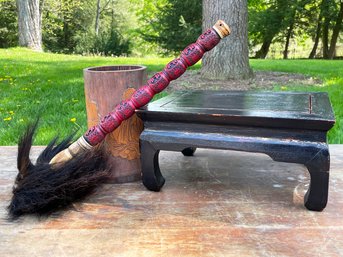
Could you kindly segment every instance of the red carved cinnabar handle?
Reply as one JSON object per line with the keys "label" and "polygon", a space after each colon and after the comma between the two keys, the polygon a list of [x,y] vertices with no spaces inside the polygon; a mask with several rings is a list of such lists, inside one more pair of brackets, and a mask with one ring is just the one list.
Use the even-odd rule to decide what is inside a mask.
{"label": "red carved cinnabar handle", "polygon": [[81,150],[89,149],[102,141],[108,133],[112,132],[120,125],[123,120],[127,119],[133,115],[135,110],[147,104],[152,99],[154,95],[164,90],[169,85],[170,81],[174,80],[181,76],[186,70],[188,67],[193,65],[199,61],[205,53],[213,48],[219,43],[220,39],[230,35],[230,30],[227,24],[220,19],[214,26],[199,36],[196,42],[191,44],[183,50],[180,56],[167,64],[163,71],[156,73],[153,77],[148,80],[147,84],[139,88],[132,96],[129,100],[126,100],[117,105],[114,111],[103,117],[98,125],[92,127],[79,139],[67,149],[64,157],[56,155],[52,160],[51,163],[55,163],[69,159],[75,154]]}
{"label": "red carved cinnabar handle", "polygon": [[[153,97],[157,93],[161,92],[169,85],[170,81],[174,80],[181,76],[186,71],[187,67],[192,66],[200,60],[205,52],[210,50],[216,46],[222,37],[227,36],[219,31],[215,27],[210,29],[209,29],[198,38],[196,42],[190,45],[183,50],[179,58],[173,60],[167,64],[163,71],[156,73],[153,77],[148,80],[147,84],[138,89],[132,96],[131,99],[122,102],[110,113],[103,118],[99,124],[89,129],[84,135],[85,140],[91,145],[94,146],[101,142],[107,134],[113,131],[120,125],[122,121],[129,118],[134,114],[135,110],[147,104]],[[220,21],[219,22],[218,26],[223,28],[227,27],[224,22]],[[228,29],[226,33],[230,33]]]}

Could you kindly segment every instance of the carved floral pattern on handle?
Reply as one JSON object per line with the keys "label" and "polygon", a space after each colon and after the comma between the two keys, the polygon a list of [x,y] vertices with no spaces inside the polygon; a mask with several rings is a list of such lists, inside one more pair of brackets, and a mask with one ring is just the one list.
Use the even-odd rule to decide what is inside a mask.
{"label": "carved floral pattern on handle", "polygon": [[168,63],[162,71],[157,73],[150,78],[147,83],[138,89],[129,100],[126,100],[117,105],[114,111],[103,117],[99,124],[90,128],[84,135],[84,137],[89,144],[93,146],[98,144],[104,139],[106,135],[114,130],[125,120],[132,116],[137,108],[139,108],[147,104],[152,99],[154,95],[164,90],[169,85],[170,81],[174,80],[181,76],[185,72],[188,67],[193,65],[200,60],[205,52],[210,50],[215,47],[223,36],[219,33],[218,29],[212,28],[200,35],[196,42],[191,44],[183,50],[180,56]]}

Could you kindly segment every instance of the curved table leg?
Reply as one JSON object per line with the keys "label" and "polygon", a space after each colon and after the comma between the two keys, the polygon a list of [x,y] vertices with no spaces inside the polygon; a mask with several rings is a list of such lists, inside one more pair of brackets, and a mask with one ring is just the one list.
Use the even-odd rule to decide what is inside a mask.
{"label": "curved table leg", "polygon": [[[171,151],[181,151],[188,150],[190,145],[207,148],[239,150],[241,151],[256,152],[268,154],[273,160],[283,162],[298,163],[306,166],[310,174],[311,179],[309,188],[304,198],[305,207],[310,210],[317,211],[322,211],[326,206],[328,198],[329,170],[329,152],[328,145],[323,141],[308,141],[308,135],[302,140],[299,139],[295,140],[284,139],[288,134],[284,132],[280,134],[280,138],[269,138],[269,141],[256,136],[256,140],[250,137],[248,141],[243,141],[239,138],[224,134],[216,134],[216,137],[207,137],[205,133],[195,133],[190,137],[182,131],[175,130],[171,132],[152,130],[145,130],[141,135],[141,159],[144,185],[150,190],[159,192],[165,181],[160,171],[158,163],[158,157],[159,149],[167,149]],[[324,139],[327,135],[319,132],[314,139]]]}
{"label": "curved table leg", "polygon": [[313,153],[309,155],[309,153],[303,154],[301,152],[297,152],[295,148],[291,155],[282,154],[275,152],[271,152],[267,153],[274,161],[287,162],[292,162],[297,163],[304,164],[308,170],[310,174],[310,185],[308,190],[305,195],[304,199],[304,203],[305,207],[309,210],[316,211],[322,211],[326,206],[328,198],[329,176],[330,161],[329,154],[328,145],[319,148],[308,150]]}
{"label": "curved table leg", "polygon": [[195,151],[196,151],[196,148],[194,147],[190,147],[186,148],[182,150],[182,154],[185,156],[193,156]]}
{"label": "curved table leg", "polygon": [[141,155],[142,177],[142,178],[144,186],[148,189],[152,191],[158,192],[163,186],[165,182],[165,180],[160,171],[158,160],[159,152],[159,150],[156,150],[149,142],[145,141],[140,141]]}
{"label": "curved table leg", "polygon": [[310,210],[317,211],[322,211],[326,206],[328,198],[329,178],[329,168],[330,164],[329,153],[327,149],[319,151],[316,156],[307,163],[305,164],[310,174],[310,185],[308,190],[304,198],[304,203],[306,208]]}

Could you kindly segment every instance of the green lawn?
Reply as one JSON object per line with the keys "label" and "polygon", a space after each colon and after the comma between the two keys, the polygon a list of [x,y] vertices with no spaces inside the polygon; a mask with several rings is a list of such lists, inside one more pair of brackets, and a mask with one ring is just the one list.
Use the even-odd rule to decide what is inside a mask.
{"label": "green lawn", "polygon": [[[79,129],[80,134],[86,130],[86,118],[82,70],[87,67],[104,65],[127,64],[139,64],[146,65],[149,71],[159,71],[173,58],[121,58],[99,57],[87,57],[33,52],[22,48],[14,48],[12,49],[0,49],[0,145],[15,145],[19,135],[26,124],[40,114],[42,118],[35,144],[45,144],[57,133],[64,136],[74,129]],[[310,75],[315,77],[319,77],[325,82],[319,87],[290,87],[286,89],[281,85],[276,85],[275,90],[328,91],[335,110],[337,123],[328,136],[331,143],[343,143],[343,61],[295,60],[284,61],[280,60],[251,60],[252,67],[257,70],[266,70],[296,72]],[[199,69],[201,64],[197,64],[193,69]]]}
{"label": "green lawn", "polygon": [[250,62],[252,67],[257,70],[266,70],[299,73],[311,76],[314,78],[320,78],[323,82],[323,84],[318,86],[297,86],[297,85],[285,87],[282,85],[275,86],[275,90],[300,91],[323,91],[328,92],[335,114],[336,122],[335,126],[330,131],[328,136],[329,138],[329,143],[343,144],[343,60],[269,60],[250,60]]}

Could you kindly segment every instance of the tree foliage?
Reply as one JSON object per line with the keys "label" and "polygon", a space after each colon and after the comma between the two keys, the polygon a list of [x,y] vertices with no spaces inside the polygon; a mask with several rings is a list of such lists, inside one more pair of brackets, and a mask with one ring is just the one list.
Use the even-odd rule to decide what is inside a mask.
{"label": "tree foliage", "polygon": [[89,17],[89,10],[85,9],[85,4],[80,0],[75,0],[71,1],[67,0],[60,0],[58,1],[46,1],[43,11],[42,18],[43,16],[43,42],[46,50],[57,52],[69,53],[73,52],[78,42],[77,39],[77,34],[82,33],[87,31],[87,27],[91,25]]}
{"label": "tree foliage", "polygon": [[[112,55],[127,55],[130,51],[130,36],[122,31],[127,28],[122,25],[125,21],[121,14],[126,12],[125,7],[122,1],[108,0],[40,0],[40,17],[42,20],[42,37],[44,46],[44,50],[53,52],[70,53],[86,53]],[[18,45],[18,25],[16,0],[0,0],[0,47],[9,47]],[[100,25],[98,26],[99,32],[95,33],[94,26],[96,15],[96,8],[97,3],[101,4],[101,12],[99,17]]]}
{"label": "tree foliage", "polygon": [[194,41],[201,32],[202,20],[202,0],[176,0],[172,1],[162,0],[132,0],[132,2],[140,3],[142,8],[137,10],[137,16],[139,17],[140,27],[138,31],[145,41],[156,43],[164,49],[166,53],[173,53],[178,52],[184,48],[184,46],[189,44]]}
{"label": "tree foliage", "polygon": [[18,41],[17,28],[17,23],[16,6],[15,1],[7,0],[0,0],[0,48],[5,48],[13,46],[16,46]]}
{"label": "tree foliage", "polygon": [[269,48],[272,43],[278,42],[285,43],[284,58],[287,58],[288,45],[291,38],[300,40],[312,37],[314,46],[309,58],[315,57],[320,37],[322,42],[322,51],[321,55],[325,58],[332,58],[337,41],[339,33],[342,29],[341,25],[343,12],[342,4],[342,0],[253,0],[249,2],[249,29],[250,47],[260,45],[260,49],[256,53],[255,57],[260,58],[264,58],[268,55]]}
{"label": "tree foliage", "polygon": [[[176,54],[186,45],[194,41],[201,31],[202,17],[202,0],[54,0],[40,0],[41,6],[42,29],[43,47],[45,51],[69,53],[114,55],[126,55],[131,53],[135,55],[162,54]],[[342,44],[342,34],[343,0],[248,0],[249,20],[249,41],[250,53],[258,58],[265,58],[270,56],[269,50],[277,44],[284,58],[289,58],[289,51],[307,42],[308,54],[310,58],[322,57],[330,59],[335,57],[337,46]],[[18,45],[18,25],[16,0],[0,0],[0,47],[9,47]]]}
{"label": "tree foliage", "polygon": [[[129,42],[123,38],[118,28],[118,21],[115,17],[117,16],[115,2],[112,0],[102,1],[88,0],[84,1],[78,0],[60,0],[58,1],[50,1],[46,7],[43,16],[44,31],[43,38],[46,49],[54,52],[73,53],[92,53],[108,55],[120,55],[129,53]],[[103,4],[103,8],[101,9],[101,13],[97,13],[97,3]],[[96,17],[98,20],[97,30],[93,29]],[[98,17],[97,14],[102,15]]]}

